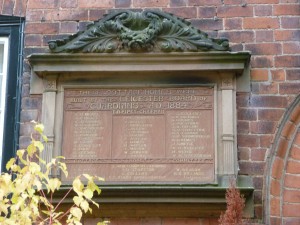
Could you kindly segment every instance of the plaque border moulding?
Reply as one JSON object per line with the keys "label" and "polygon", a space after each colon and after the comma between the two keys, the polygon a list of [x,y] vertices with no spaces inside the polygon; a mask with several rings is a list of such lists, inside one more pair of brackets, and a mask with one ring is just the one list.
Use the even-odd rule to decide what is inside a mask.
{"label": "plaque border moulding", "polygon": [[[153,184],[149,185],[139,184],[102,186],[105,191],[99,201],[110,202],[120,202],[124,196],[127,202],[193,202],[220,203],[224,204],[225,200],[223,195],[229,184],[229,177],[238,175],[236,130],[236,91],[249,91],[249,68],[250,52],[230,52],[228,40],[223,38],[217,39],[211,38],[204,32],[193,27],[185,20],[168,13],[152,10],[146,10],[139,12],[121,10],[112,13],[88,26],[86,30],[60,40],[49,41],[49,53],[32,54],[28,58],[32,68],[31,85],[30,94],[43,94],[42,121],[45,125],[45,132],[50,138],[46,148],[49,152],[42,157],[47,159],[59,154],[61,137],[57,134],[61,134],[63,90],[67,87],[114,87],[134,86],[141,87],[149,87],[175,85],[170,81],[178,79],[189,85],[202,85],[213,84],[216,88],[216,105],[217,137],[216,182],[206,185],[191,184],[161,185]],[[238,176],[238,184],[243,193],[250,198],[253,190],[252,180],[248,177]],[[222,200],[215,195],[218,190],[222,192]],[[161,84],[159,80],[165,77],[168,82]],[[135,79],[147,81],[132,83]],[[197,194],[200,190],[202,194]]]}

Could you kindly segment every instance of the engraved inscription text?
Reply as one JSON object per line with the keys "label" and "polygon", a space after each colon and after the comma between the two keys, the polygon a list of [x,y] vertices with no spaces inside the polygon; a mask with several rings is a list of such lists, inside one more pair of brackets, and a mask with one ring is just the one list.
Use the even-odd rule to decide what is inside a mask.
{"label": "engraved inscription text", "polygon": [[68,179],[85,172],[104,177],[107,182],[118,183],[134,182],[203,183],[207,183],[215,181],[214,138],[214,106],[213,87],[186,87],[184,88],[134,88],[106,89],[102,88],[84,89],[64,89],[64,119],[63,142],[63,153],[70,171],[70,175]]}

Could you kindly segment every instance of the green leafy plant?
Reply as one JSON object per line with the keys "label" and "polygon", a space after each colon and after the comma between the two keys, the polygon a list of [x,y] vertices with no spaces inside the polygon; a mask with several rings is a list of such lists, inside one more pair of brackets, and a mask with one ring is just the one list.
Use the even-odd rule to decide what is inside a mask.
{"label": "green leafy plant", "polygon": [[[18,150],[15,158],[10,159],[6,165],[7,173],[2,173],[0,177],[0,224],[7,225],[29,225],[33,224],[48,225],[60,225],[65,222],[70,225],[81,225],[83,214],[88,212],[92,213],[91,205],[100,206],[92,199],[95,193],[99,195],[101,191],[94,181],[104,181],[100,177],[84,174],[75,178],[71,187],[68,191],[57,204],[53,203],[54,192],[60,190],[62,183],[59,178],[51,176],[51,171],[59,171],[68,177],[68,173],[66,165],[63,161],[64,157],[58,157],[54,158],[48,163],[39,157],[40,153],[44,150],[44,145],[42,141],[37,140],[31,134],[31,142],[26,149]],[[65,212],[59,211],[61,205],[65,199],[72,191],[76,194],[73,198],[74,204]],[[43,133],[44,125],[34,122],[34,130],[41,136],[43,141],[47,143],[47,138]],[[102,225],[107,224],[107,222],[100,222],[96,225]],[[82,177],[86,181],[82,182]]]}

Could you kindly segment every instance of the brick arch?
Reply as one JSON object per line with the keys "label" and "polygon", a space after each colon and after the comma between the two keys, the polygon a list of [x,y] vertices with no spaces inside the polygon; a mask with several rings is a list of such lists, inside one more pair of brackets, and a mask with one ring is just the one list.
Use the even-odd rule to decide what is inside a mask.
{"label": "brick arch", "polygon": [[266,192],[266,197],[265,208],[266,224],[275,225],[282,225],[286,224],[293,225],[300,224],[300,94],[290,106],[284,115],[280,125],[278,128],[273,144],[269,154],[267,168],[265,176]]}

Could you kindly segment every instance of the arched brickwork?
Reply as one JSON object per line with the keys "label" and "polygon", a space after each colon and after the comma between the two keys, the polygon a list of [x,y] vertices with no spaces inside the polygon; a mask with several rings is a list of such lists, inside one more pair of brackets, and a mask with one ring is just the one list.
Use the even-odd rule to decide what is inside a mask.
{"label": "arched brickwork", "polygon": [[277,131],[269,156],[268,167],[265,175],[266,181],[266,203],[265,201],[266,224],[275,225],[293,225],[300,224],[300,94],[290,106],[286,112]]}

